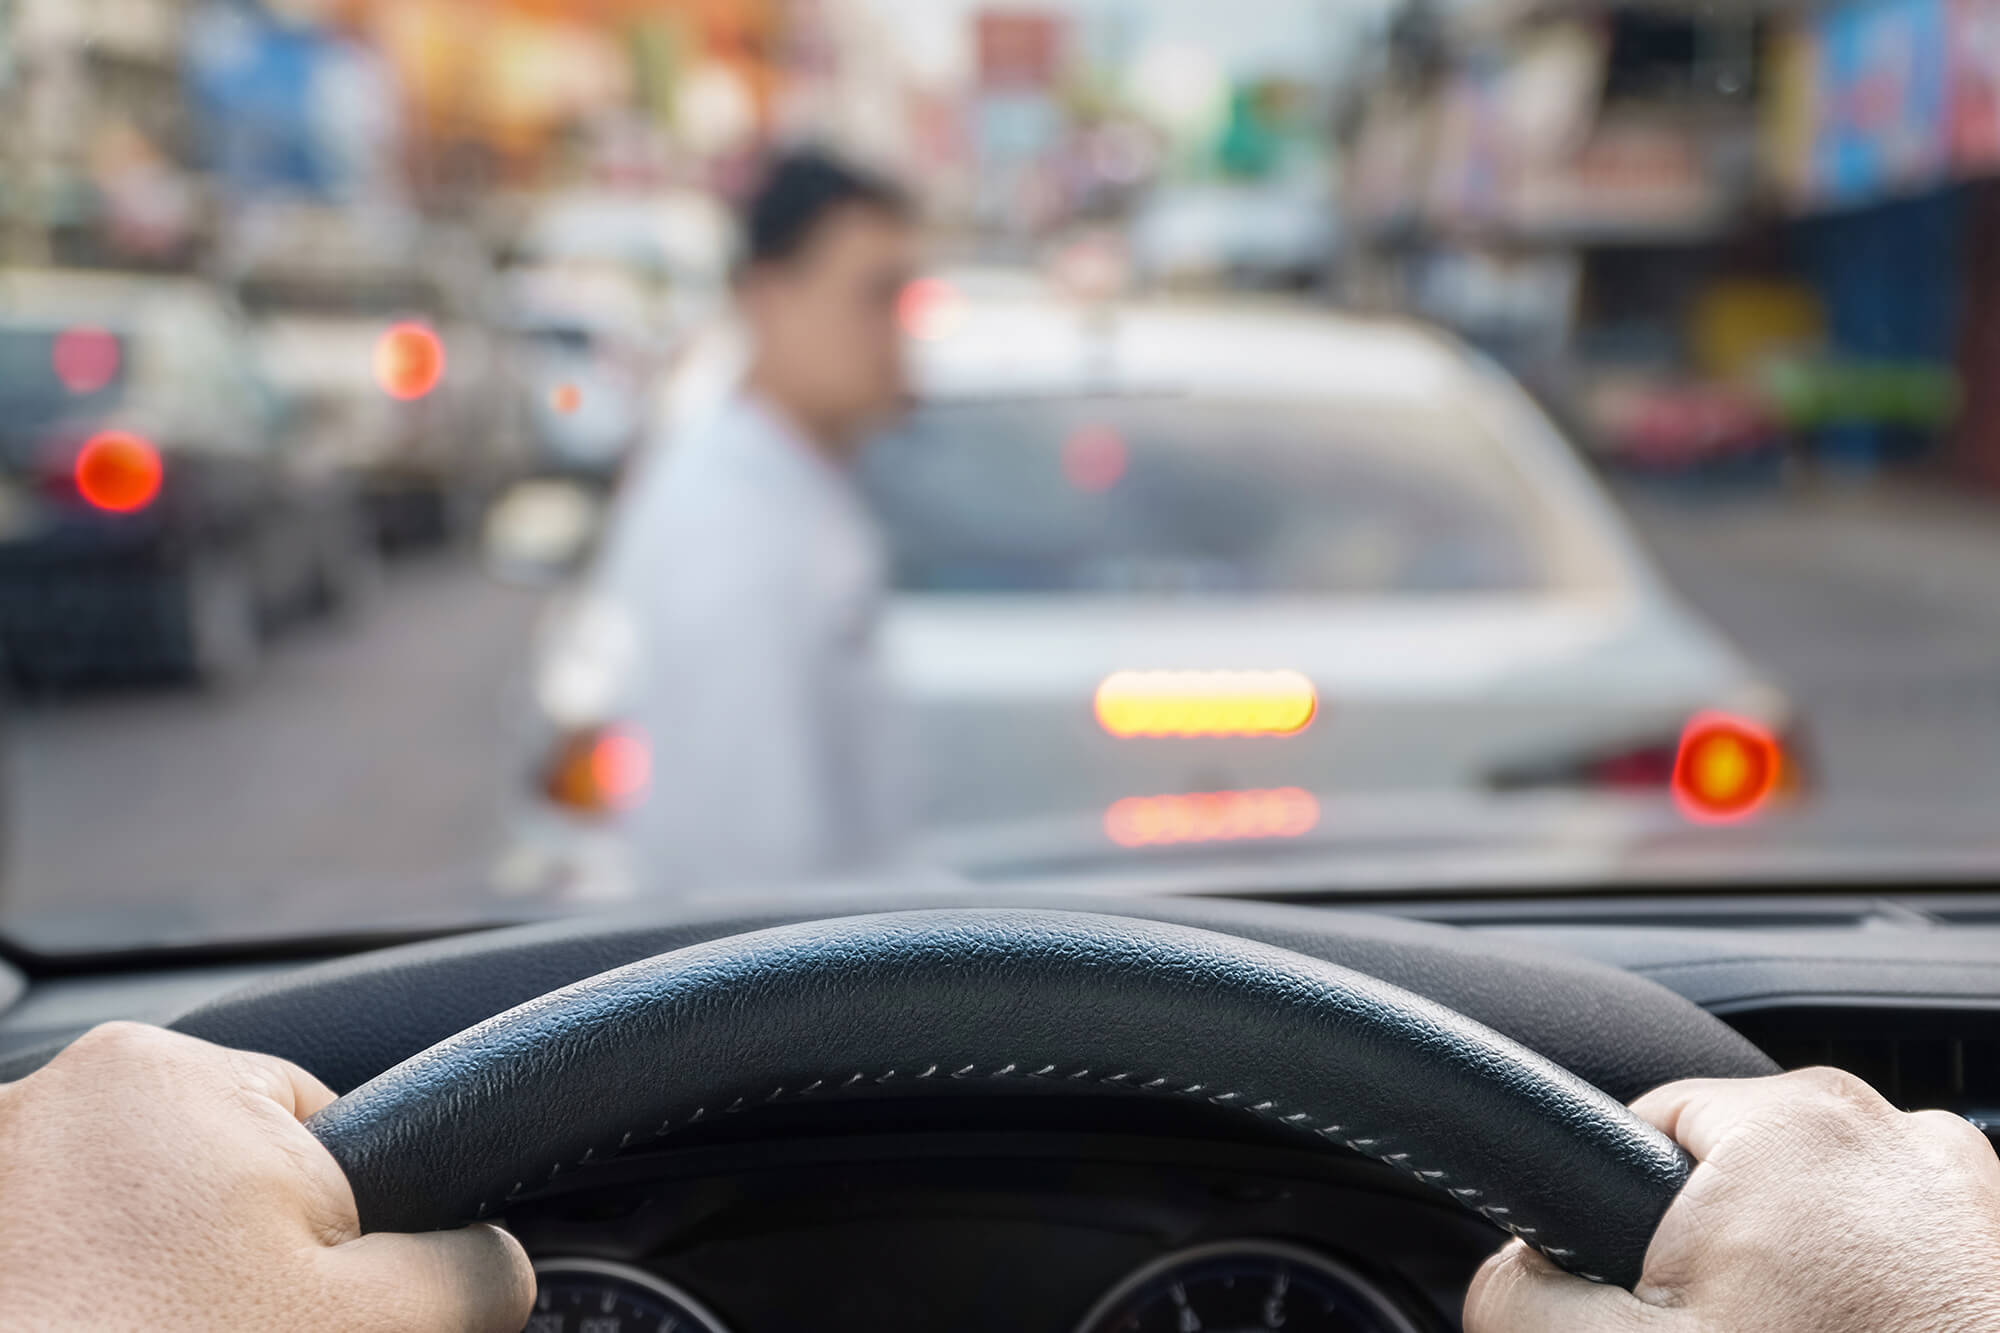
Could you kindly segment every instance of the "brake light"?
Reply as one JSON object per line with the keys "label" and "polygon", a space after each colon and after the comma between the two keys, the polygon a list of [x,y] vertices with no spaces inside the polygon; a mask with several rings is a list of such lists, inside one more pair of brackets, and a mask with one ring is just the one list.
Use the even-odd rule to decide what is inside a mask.
{"label": "brake light", "polygon": [[613,814],[636,805],[650,786],[651,758],[649,746],[637,733],[625,728],[604,728],[580,732],[566,738],[559,746],[543,782],[545,794],[556,804],[575,813],[596,816]]}
{"label": "brake light", "polygon": [[1087,426],[1070,435],[1062,446],[1061,464],[1065,477],[1074,488],[1085,493],[1100,494],[1111,490],[1124,476],[1129,465],[1129,451],[1120,433],[1112,428]]}
{"label": "brake light", "polygon": [[1120,671],[1102,681],[1095,695],[1095,713],[1102,729],[1118,738],[1287,736],[1304,731],[1316,717],[1318,704],[1315,686],[1301,672],[1285,671]]}
{"label": "brake light", "polygon": [[131,432],[111,431],[94,436],[84,444],[73,465],[73,478],[79,495],[94,508],[111,513],[131,513],[144,509],[156,498],[162,486],[164,467],[159,453],[150,442]]}
{"label": "brake light", "polygon": [[51,347],[51,368],[68,393],[80,396],[95,393],[109,385],[117,374],[121,359],[121,344],[116,336],[101,328],[80,326],[68,329],[57,335]]}
{"label": "brake light", "polygon": [[1296,838],[1317,827],[1320,811],[1316,797],[1300,788],[1124,798],[1111,806],[1104,816],[1106,836],[1119,845],[1127,848],[1209,842]]}
{"label": "brake light", "polygon": [[1688,818],[1702,823],[1726,823],[1748,819],[1761,808],[1779,788],[1786,767],[1781,743],[1765,728],[1746,719],[1718,713],[1703,713],[1692,719],[1682,734],[1671,785],[1677,805]]}
{"label": "brake light", "polygon": [[374,358],[374,374],[380,388],[389,396],[400,401],[412,401],[426,396],[436,388],[445,373],[445,354],[442,339],[426,325],[414,321],[395,324],[385,332],[377,343]]}

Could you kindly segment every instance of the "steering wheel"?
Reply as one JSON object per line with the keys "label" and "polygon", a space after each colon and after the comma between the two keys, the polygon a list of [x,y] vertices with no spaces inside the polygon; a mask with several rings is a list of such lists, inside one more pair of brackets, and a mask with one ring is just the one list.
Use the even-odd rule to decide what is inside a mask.
{"label": "steering wheel", "polygon": [[528,1002],[440,1042],[340,1097],[307,1123],[349,1175],[366,1229],[421,1232],[492,1216],[571,1169],[656,1141],[690,1125],[772,1103],[858,1097],[1115,1094],[1200,1101],[1251,1115],[1405,1170],[1589,1280],[1633,1286],[1653,1232],[1691,1170],[1684,1152],[1608,1096],[1535,1053],[1450,1009],[1344,967],[1210,930],[1080,912],[958,909],[898,912],[776,928],[705,943],[614,969]]}

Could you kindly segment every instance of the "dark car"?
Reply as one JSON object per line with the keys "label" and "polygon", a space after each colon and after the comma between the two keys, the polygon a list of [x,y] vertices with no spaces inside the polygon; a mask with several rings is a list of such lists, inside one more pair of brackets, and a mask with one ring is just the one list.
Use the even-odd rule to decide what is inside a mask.
{"label": "dark car", "polygon": [[352,602],[366,586],[372,570],[351,502],[334,473],[285,441],[283,407],[262,383],[240,320],[201,283],[156,277],[57,271],[0,273],[0,651],[16,681],[168,675],[212,684],[240,678],[255,667],[265,633],[289,614]]}

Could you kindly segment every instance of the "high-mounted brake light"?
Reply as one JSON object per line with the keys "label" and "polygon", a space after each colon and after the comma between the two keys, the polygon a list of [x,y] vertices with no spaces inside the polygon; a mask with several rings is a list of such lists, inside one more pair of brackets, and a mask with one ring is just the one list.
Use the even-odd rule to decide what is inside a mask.
{"label": "high-mounted brake light", "polygon": [[1688,818],[1703,823],[1739,822],[1756,814],[1780,787],[1785,768],[1784,750],[1775,736],[1755,722],[1722,713],[1703,713],[1693,718],[1683,732],[1672,777],[1672,789],[1677,805]]}
{"label": "high-mounted brake light", "polygon": [[94,508],[111,513],[134,513],[147,507],[159,495],[165,470],[159,452],[148,440],[127,431],[110,431],[91,437],[80,450],[73,467],[73,478],[80,496]]}
{"label": "high-mounted brake light", "polygon": [[63,330],[53,341],[51,348],[51,370],[69,393],[81,396],[95,393],[109,385],[116,376],[122,359],[121,344],[117,337],[104,329],[88,326],[80,326]]}
{"label": "high-mounted brake light", "polygon": [[1286,736],[1306,730],[1318,712],[1317,690],[1308,678],[1296,671],[1120,671],[1103,680],[1095,695],[1095,714],[1103,730],[1118,738]]}
{"label": "high-mounted brake light", "polygon": [[1320,810],[1315,796],[1300,788],[1125,798],[1108,808],[1104,821],[1106,835],[1118,845],[1131,848],[1207,842],[1297,838],[1308,833],[1319,824]]}

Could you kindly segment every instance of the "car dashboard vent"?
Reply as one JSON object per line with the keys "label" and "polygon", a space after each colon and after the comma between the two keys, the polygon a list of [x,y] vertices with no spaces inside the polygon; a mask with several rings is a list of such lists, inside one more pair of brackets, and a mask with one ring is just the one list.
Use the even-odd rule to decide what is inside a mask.
{"label": "car dashboard vent", "polygon": [[1786,1069],[1832,1066],[1858,1075],[1903,1109],[1943,1108],[1965,1115],[1993,1135],[2000,1124],[2000,1013],[1977,1010],[1877,1009],[1864,1010],[1833,1007],[1790,1007],[1750,1011],[1729,1016],[1728,1022]]}

